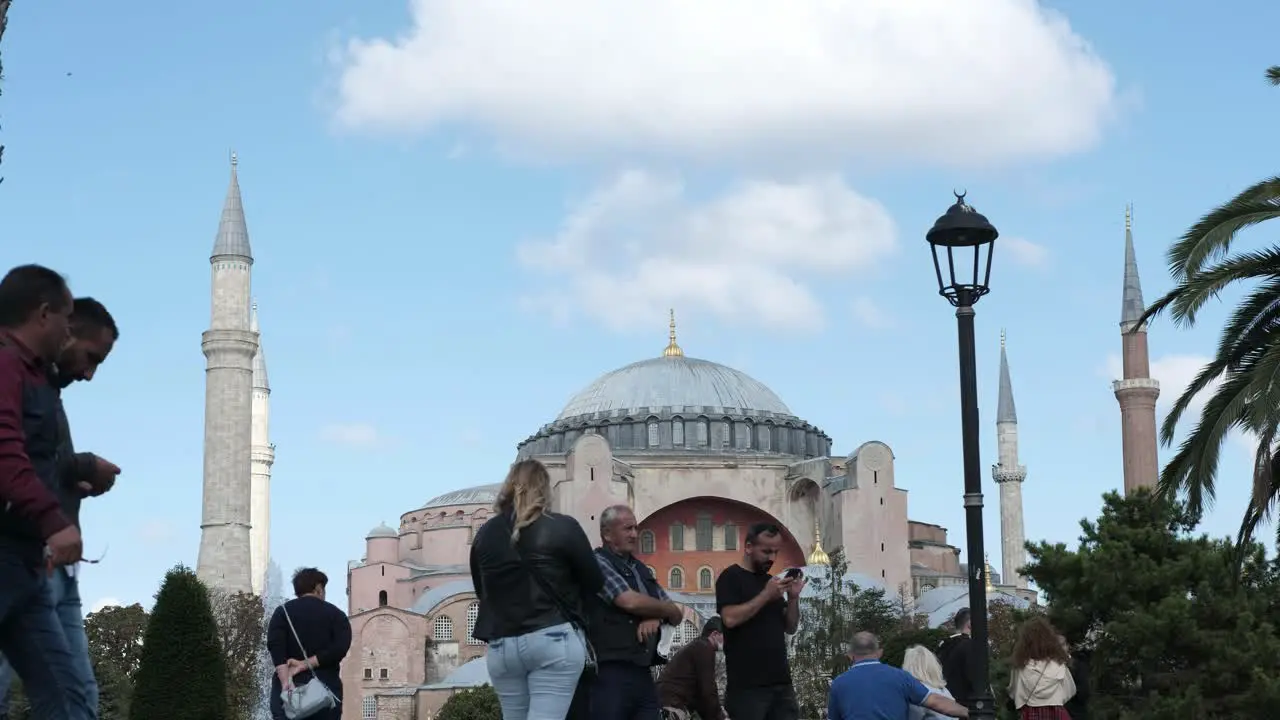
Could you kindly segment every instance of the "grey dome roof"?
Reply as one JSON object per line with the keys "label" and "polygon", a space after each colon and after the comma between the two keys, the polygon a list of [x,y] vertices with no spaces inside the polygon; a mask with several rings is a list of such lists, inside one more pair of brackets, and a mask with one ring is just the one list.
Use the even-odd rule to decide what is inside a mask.
{"label": "grey dome roof", "polygon": [[366,539],[381,538],[398,538],[399,536],[398,532],[384,523],[382,523],[372,529],[366,537]]}
{"label": "grey dome roof", "polygon": [[745,411],[758,411],[790,416],[792,412],[775,393],[762,383],[740,371],[709,361],[681,356],[666,356],[640,361],[603,375],[573,397],[560,413],[557,420],[614,411],[632,411],[644,408],[733,408]]}
{"label": "grey dome roof", "polygon": [[453,491],[443,494],[428,501],[424,508],[444,507],[462,505],[492,505],[496,500],[502,485],[500,483],[482,485]]}

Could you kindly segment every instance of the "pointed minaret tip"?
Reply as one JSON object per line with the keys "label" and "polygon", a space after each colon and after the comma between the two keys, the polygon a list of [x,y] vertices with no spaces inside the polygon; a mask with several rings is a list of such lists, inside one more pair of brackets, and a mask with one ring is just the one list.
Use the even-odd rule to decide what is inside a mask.
{"label": "pointed minaret tip", "polygon": [[682,357],[684,354],[677,342],[676,331],[676,325],[674,313],[674,309],[669,309],[669,341],[668,345],[663,352],[663,357]]}
{"label": "pointed minaret tip", "polygon": [[238,156],[233,150],[230,154],[231,173],[229,185],[222,212],[211,258],[226,257],[242,258],[252,263],[252,254],[238,181]]}
{"label": "pointed minaret tip", "polygon": [[1125,257],[1122,304],[1121,328],[1127,331],[1135,325],[1145,312],[1145,307],[1141,287],[1132,230],[1132,205],[1127,205],[1125,219]]}
{"label": "pointed minaret tip", "polygon": [[[270,390],[269,380],[261,338],[259,333],[258,346],[252,361],[252,373],[253,387],[257,389]],[[260,333],[257,302],[253,302],[251,306],[250,328],[252,332]]]}
{"label": "pointed minaret tip", "polygon": [[1017,423],[1016,408],[1012,389],[1011,376],[1008,363],[1005,333],[1002,329],[1000,340],[1000,358],[999,381],[997,415],[997,423]]}

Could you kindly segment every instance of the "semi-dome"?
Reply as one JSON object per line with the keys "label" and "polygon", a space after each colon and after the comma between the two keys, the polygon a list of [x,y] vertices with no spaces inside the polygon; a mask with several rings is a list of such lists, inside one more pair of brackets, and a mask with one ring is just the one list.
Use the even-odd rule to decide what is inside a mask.
{"label": "semi-dome", "polygon": [[399,533],[384,522],[373,528],[366,537],[366,539],[385,538],[398,538]]}
{"label": "semi-dome", "polygon": [[572,398],[558,416],[559,420],[600,413],[676,407],[727,409],[761,412],[789,416],[791,412],[784,402],[764,384],[738,370],[714,362],[681,356],[658,357],[636,362],[602,376]]}
{"label": "semi-dome", "polygon": [[425,503],[424,508],[431,508],[464,505],[492,505],[496,500],[502,485],[498,484],[488,484],[452,491],[436,497]]}

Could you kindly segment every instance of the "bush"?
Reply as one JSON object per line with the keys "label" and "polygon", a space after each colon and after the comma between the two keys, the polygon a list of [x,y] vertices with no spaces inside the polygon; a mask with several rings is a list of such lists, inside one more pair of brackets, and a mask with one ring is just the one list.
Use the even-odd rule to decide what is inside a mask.
{"label": "bush", "polygon": [[146,630],[130,713],[130,720],[227,720],[230,716],[227,698],[225,662],[207,588],[189,568],[178,566],[168,572],[160,589]]}
{"label": "bush", "polygon": [[463,690],[451,696],[445,703],[436,717],[436,720],[502,720],[502,713],[498,698],[492,687],[486,684],[482,686]]}

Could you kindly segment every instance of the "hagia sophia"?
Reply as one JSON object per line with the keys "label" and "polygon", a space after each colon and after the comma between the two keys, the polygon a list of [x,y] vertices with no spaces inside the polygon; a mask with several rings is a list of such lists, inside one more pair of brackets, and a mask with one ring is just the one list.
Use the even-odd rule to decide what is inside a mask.
{"label": "hagia sophia", "polygon": [[[678,342],[673,312],[665,348],[651,357],[606,373],[569,399],[555,418],[516,444],[514,459],[537,458],[553,476],[553,510],[577,518],[594,544],[599,543],[597,514],[609,505],[627,503],[640,521],[639,557],[686,610],[676,641],[691,640],[715,610],[713,583],[722,569],[740,560],[745,529],[760,520],[775,522],[785,531],[781,566],[805,565],[810,576],[829,572],[828,550],[840,548],[848,560],[848,581],[897,596],[936,627],[967,604],[969,570],[943,527],[909,517],[907,484],[895,476],[895,452],[885,443],[869,438],[845,454],[833,455],[833,439],[757,379],[717,362],[689,357]],[[448,492],[402,512],[397,526],[380,525],[368,532],[363,558],[348,565],[348,609],[353,631],[353,646],[344,663],[344,720],[431,717],[454,691],[486,683],[485,645],[471,636],[478,610],[468,564],[472,534],[491,516],[501,479]],[[266,368],[248,282],[252,259],[233,159],[232,176],[212,259],[214,319],[204,341],[210,369],[207,378],[204,536],[197,572],[217,588],[250,589],[258,584],[249,569],[263,564],[265,531],[273,445],[268,441]],[[1124,284],[1121,320],[1124,378],[1112,384],[1121,409],[1125,490],[1154,484],[1157,476],[1155,403],[1160,387],[1150,376],[1146,329],[1134,326],[1144,310],[1129,220],[1126,216]],[[974,573],[985,580],[989,598],[1023,605],[1036,601],[1036,593],[1017,572],[1025,561],[1021,484],[1028,475],[1018,458],[1017,417],[1008,358],[1002,334],[996,414],[997,461],[992,468],[1002,537],[999,573],[986,563]]]}

